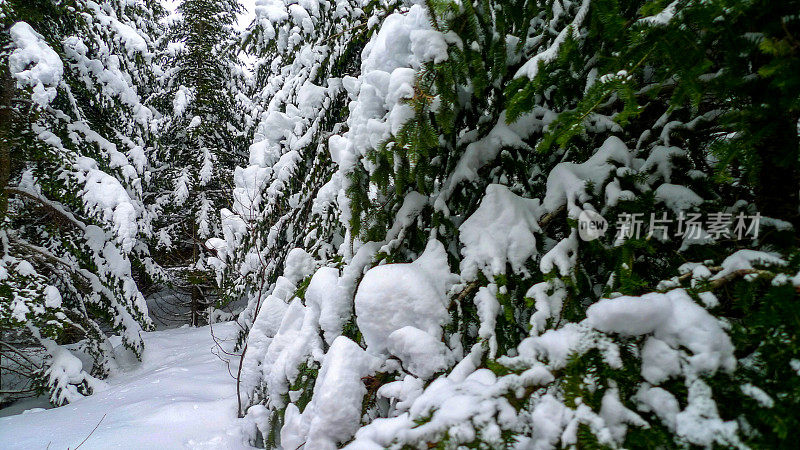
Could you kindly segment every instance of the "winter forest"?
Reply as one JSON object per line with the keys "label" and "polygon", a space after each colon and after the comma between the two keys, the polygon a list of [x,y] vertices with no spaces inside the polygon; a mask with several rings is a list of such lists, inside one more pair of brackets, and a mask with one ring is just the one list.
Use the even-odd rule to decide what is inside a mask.
{"label": "winter forest", "polygon": [[800,0],[0,0],[0,449],[420,449],[795,448],[800,410]]}

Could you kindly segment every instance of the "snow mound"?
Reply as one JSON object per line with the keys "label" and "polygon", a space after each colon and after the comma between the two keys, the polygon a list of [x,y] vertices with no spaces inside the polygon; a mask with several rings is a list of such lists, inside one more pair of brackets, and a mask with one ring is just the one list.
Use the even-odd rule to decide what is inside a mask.
{"label": "snow mound", "polygon": [[18,22],[9,29],[9,34],[16,48],[9,57],[9,69],[11,73],[21,86],[33,88],[32,100],[40,106],[44,107],[54,99],[57,93],[56,89],[60,82],[63,74],[63,64],[57,53],[45,42],[44,38],[25,22]]}
{"label": "snow mound", "polygon": [[118,241],[126,252],[130,251],[135,244],[138,231],[137,218],[137,212],[127,191],[117,179],[101,170],[93,159],[86,157],[80,157],[76,167],[83,172],[82,179],[84,183],[83,200],[88,208],[99,213],[104,220],[112,224]]}
{"label": "snow mound", "polygon": [[380,359],[368,354],[354,342],[341,335],[334,341],[324,359],[314,387],[314,395],[302,414],[293,403],[286,407],[285,424],[281,430],[281,443],[284,448],[300,448],[305,443],[305,447],[323,450],[333,450],[353,436],[360,426],[362,405],[361,400],[367,393],[362,378],[371,375],[380,365]]}
{"label": "snow mound", "polygon": [[558,164],[549,174],[547,180],[547,191],[543,204],[548,211],[554,211],[561,206],[566,205],[570,217],[576,218],[583,209],[581,205],[589,199],[589,193],[586,189],[589,183],[597,189],[602,186],[604,181],[617,169],[616,163],[629,168],[632,162],[632,155],[623,142],[616,136],[610,136],[602,145],[588,160],[582,163],[563,162]]}
{"label": "snow mound", "polygon": [[[730,372],[734,370],[736,363],[731,340],[718,321],[702,307],[695,303],[683,289],[676,289],[666,293],[652,293],[636,297],[620,297],[612,299],[602,299],[587,309],[587,324],[600,331],[633,336],[649,334],[674,349],[683,348],[689,349],[692,353],[687,360],[695,373],[713,373],[720,369]],[[664,356],[656,358],[644,358],[642,372],[652,379],[653,373],[670,374],[674,369],[674,360]],[[656,345],[663,349],[663,344]]]}
{"label": "snow mound", "polygon": [[448,318],[446,293],[455,277],[450,273],[445,250],[442,244],[435,240],[431,240],[422,255],[415,262],[403,264],[389,264],[373,268],[366,273],[355,296],[355,308],[358,326],[362,333],[369,352],[374,354],[386,353],[389,336],[395,331],[407,326],[415,327],[437,339],[442,339],[442,326]]}
{"label": "snow mound", "polygon": [[487,276],[504,273],[508,263],[517,272],[524,272],[524,265],[536,252],[536,239],[534,234],[540,230],[537,213],[542,208],[538,199],[527,199],[516,195],[503,185],[492,184],[487,187],[486,192],[477,210],[459,227],[460,239],[464,246],[461,251],[464,258],[461,263],[461,274],[464,279],[474,279],[479,269],[489,268]]}
{"label": "snow mound", "polygon": [[711,278],[713,280],[720,279],[738,271],[754,270],[753,264],[783,266],[787,265],[786,261],[774,254],[760,251],[744,249],[746,250],[740,250],[727,257],[721,264],[723,269]]}
{"label": "snow mound", "polygon": [[389,353],[398,357],[409,372],[423,379],[429,379],[434,373],[444,370],[450,365],[451,359],[449,350],[441,340],[422,330],[411,326],[406,326],[393,332],[388,336],[387,345]]}
{"label": "snow mound", "polygon": [[352,313],[352,302],[344,290],[338,285],[339,274],[337,269],[329,267],[322,267],[313,275],[305,295],[307,302],[315,304],[319,308],[320,314],[319,324],[324,334],[325,341],[330,344],[339,336],[346,321]]}

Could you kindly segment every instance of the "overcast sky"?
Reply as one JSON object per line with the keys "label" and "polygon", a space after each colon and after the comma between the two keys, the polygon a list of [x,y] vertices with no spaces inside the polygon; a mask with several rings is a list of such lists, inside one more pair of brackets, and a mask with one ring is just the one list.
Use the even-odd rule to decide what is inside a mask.
{"label": "overcast sky", "polygon": [[[243,13],[239,16],[238,27],[241,29],[245,29],[251,22],[255,15],[254,8],[256,0],[238,0],[244,7]],[[161,0],[165,8],[169,11],[174,11],[176,7],[180,4],[181,0]]]}
{"label": "overcast sky", "polygon": [[253,19],[255,15],[254,8],[256,0],[238,0],[244,6],[245,10],[239,17],[239,28],[243,29],[247,27]]}

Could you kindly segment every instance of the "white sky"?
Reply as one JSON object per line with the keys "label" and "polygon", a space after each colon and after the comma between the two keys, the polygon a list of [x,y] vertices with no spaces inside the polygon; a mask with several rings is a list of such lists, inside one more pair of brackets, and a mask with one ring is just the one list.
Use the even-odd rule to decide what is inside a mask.
{"label": "white sky", "polygon": [[[239,16],[237,26],[238,30],[245,30],[247,27],[255,17],[255,2],[258,0],[239,0],[239,2],[244,8],[243,12]],[[246,74],[252,75],[252,67],[256,60],[256,58],[243,52],[238,55]],[[160,0],[165,9],[170,13],[174,12],[177,7],[181,2],[181,0]]]}
{"label": "white sky", "polygon": [[[241,30],[245,29],[248,26],[255,16],[255,0],[238,0],[243,5],[244,9],[243,13],[240,15],[237,28]],[[181,2],[181,0],[161,0],[163,7],[169,12],[173,12]]]}
{"label": "white sky", "polygon": [[255,0],[238,0],[244,7],[245,11],[239,16],[239,20],[238,25],[241,30],[245,29],[255,17]]}

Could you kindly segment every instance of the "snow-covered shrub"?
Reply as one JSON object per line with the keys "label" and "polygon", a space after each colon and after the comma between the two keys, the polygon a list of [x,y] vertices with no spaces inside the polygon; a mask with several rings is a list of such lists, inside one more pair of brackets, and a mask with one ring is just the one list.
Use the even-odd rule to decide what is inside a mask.
{"label": "snow-covered shrub", "polygon": [[[223,211],[223,237],[213,240],[221,282],[250,303],[238,319],[249,331],[243,342],[240,413],[255,424],[268,448],[530,448],[581,447],[766,446],[782,444],[797,421],[799,349],[795,325],[800,263],[792,221],[797,221],[797,182],[778,200],[770,170],[797,181],[797,88],[788,75],[798,63],[780,23],[798,24],[789,7],[750,3],[728,7],[719,2],[527,1],[336,2],[261,0],[251,39],[273,53],[262,63],[265,106],[248,168],[237,169],[233,211]],[[340,61],[344,35],[368,37],[357,63]],[[585,216],[607,218],[610,229],[596,240],[581,239]],[[786,126],[776,135],[760,133],[766,116]],[[777,92],[773,101],[761,97],[760,89]],[[695,43],[690,52],[675,42]],[[763,30],[760,40],[748,31]]]}

